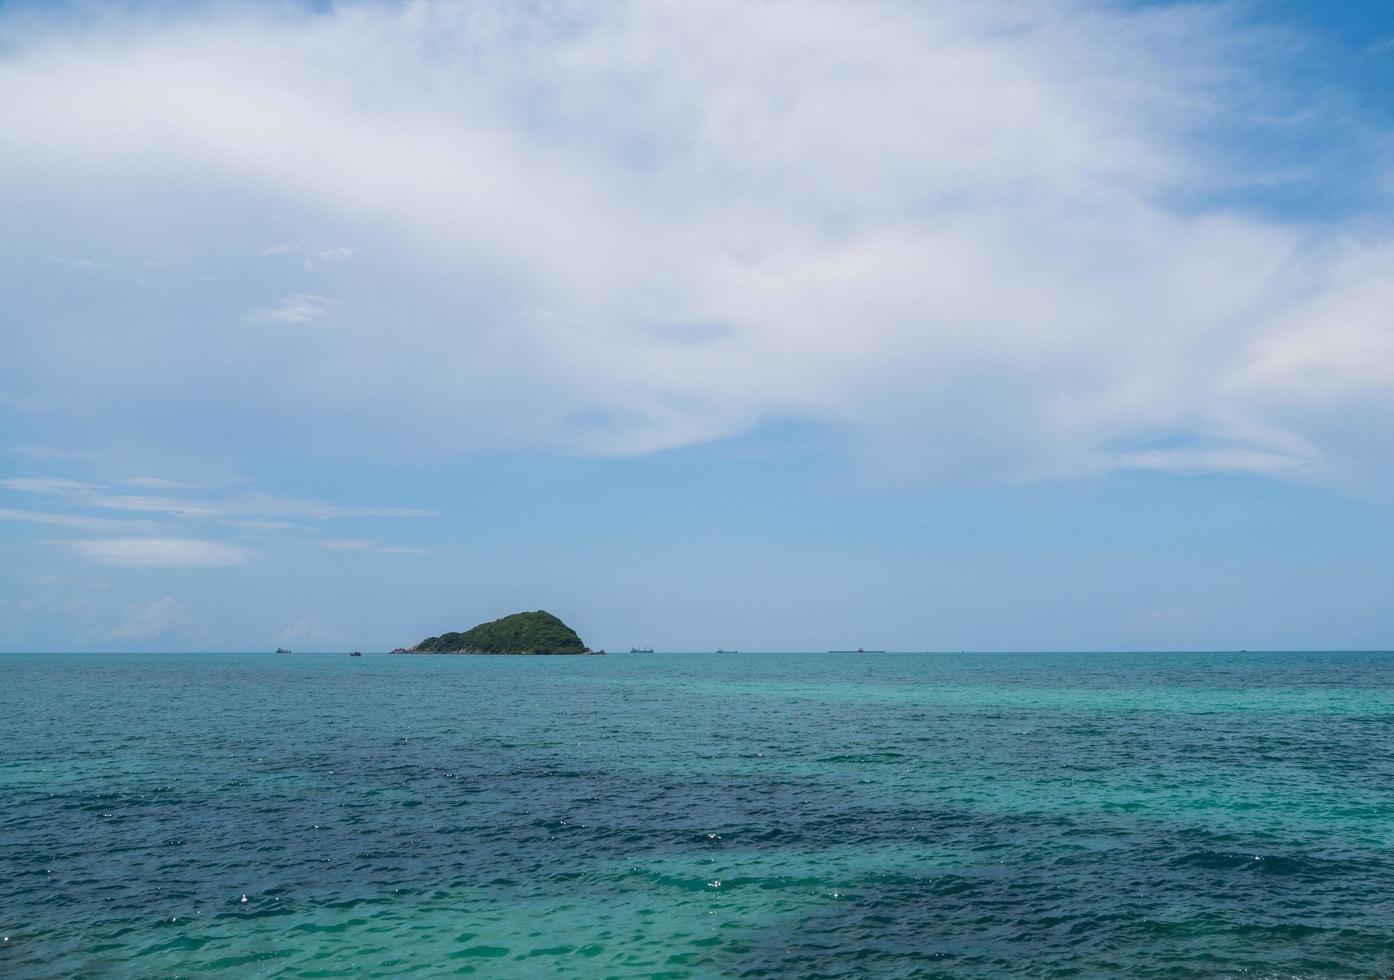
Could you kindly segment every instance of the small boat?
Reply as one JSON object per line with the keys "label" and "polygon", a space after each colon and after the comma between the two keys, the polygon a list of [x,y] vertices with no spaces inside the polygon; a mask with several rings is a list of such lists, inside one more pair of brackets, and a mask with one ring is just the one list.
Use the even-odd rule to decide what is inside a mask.
{"label": "small boat", "polygon": [[654,651],[653,647],[646,648],[642,648],[632,647],[629,652],[632,653],[653,653]]}
{"label": "small boat", "polygon": [[354,657],[359,657],[363,656],[361,651],[356,650],[349,653],[349,656]]}
{"label": "small boat", "polygon": [[866,653],[884,653],[887,651],[881,650],[866,650],[860,647],[855,650],[830,650],[829,653],[838,654],[848,654],[855,653],[859,654]]}
{"label": "small boat", "polygon": [[715,653],[722,654],[732,654],[739,652],[736,650],[732,650],[718,649]]}
{"label": "small boat", "polygon": [[293,652],[292,650],[278,647],[275,652],[278,654],[289,654]]}

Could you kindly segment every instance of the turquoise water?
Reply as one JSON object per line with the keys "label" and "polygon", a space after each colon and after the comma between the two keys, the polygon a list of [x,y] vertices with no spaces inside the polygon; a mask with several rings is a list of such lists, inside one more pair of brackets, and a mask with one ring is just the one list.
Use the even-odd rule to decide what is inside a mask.
{"label": "turquoise water", "polygon": [[0,974],[7,976],[337,976],[468,973],[492,976],[1388,977],[1394,970],[1394,653],[1249,655],[621,655],[569,658],[216,655],[0,655]]}

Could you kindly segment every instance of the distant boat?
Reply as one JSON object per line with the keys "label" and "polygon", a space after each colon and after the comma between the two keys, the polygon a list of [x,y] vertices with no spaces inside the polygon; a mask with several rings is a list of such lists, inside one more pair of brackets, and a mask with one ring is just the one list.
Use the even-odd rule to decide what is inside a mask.
{"label": "distant boat", "polygon": [[279,648],[279,646],[275,652],[279,654],[289,654],[293,652],[293,651],[289,649]]}
{"label": "distant boat", "polygon": [[630,653],[653,653],[654,651],[652,647],[646,648],[641,648],[633,647],[630,649]]}
{"label": "distant boat", "polygon": [[858,648],[855,650],[830,650],[829,653],[837,654],[866,653],[885,653],[885,650],[866,650],[862,648]]}
{"label": "distant boat", "polygon": [[349,653],[349,656],[354,657],[359,657],[363,656],[361,651],[356,650]]}
{"label": "distant boat", "polygon": [[722,654],[732,654],[739,652],[736,650],[732,650],[718,649],[715,653]]}

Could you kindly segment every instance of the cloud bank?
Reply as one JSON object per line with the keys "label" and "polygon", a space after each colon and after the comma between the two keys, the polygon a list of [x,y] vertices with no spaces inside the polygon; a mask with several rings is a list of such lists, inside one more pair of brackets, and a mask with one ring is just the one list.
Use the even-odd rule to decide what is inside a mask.
{"label": "cloud bank", "polygon": [[[419,457],[503,449],[629,455],[718,439],[789,418],[825,426],[871,472],[898,479],[1014,479],[1069,476],[1126,468],[1242,471],[1358,484],[1388,475],[1389,441],[1368,436],[1394,419],[1394,246],[1382,197],[1357,225],[1246,205],[1269,188],[1332,180],[1323,162],[1287,148],[1304,129],[1343,122],[1274,80],[1275,62],[1293,39],[1257,31],[1225,5],[1132,6],[1088,0],[714,3],[344,4],[327,13],[206,6],[166,24],[112,14],[85,31],[41,17],[0,22],[0,205],[10,216],[1,249],[24,298],[0,324],[9,358],[0,368],[0,408],[24,418],[176,446],[214,437],[230,453],[246,442],[309,452]],[[133,497],[103,505],[151,511]]]}

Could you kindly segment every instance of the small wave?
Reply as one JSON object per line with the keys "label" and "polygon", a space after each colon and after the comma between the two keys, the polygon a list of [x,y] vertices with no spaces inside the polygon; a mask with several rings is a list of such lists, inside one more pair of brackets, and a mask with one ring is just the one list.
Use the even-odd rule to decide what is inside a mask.
{"label": "small wave", "polygon": [[1360,871],[1359,867],[1348,861],[1319,858],[1307,855],[1286,855],[1262,854],[1204,849],[1177,856],[1169,862],[1173,867],[1189,867],[1225,871],[1284,876],[1306,876],[1315,877],[1346,876]]}
{"label": "small wave", "polygon": [[865,764],[890,763],[902,761],[909,757],[903,753],[892,751],[874,753],[845,754],[823,757],[815,760],[820,763],[843,764]]}

